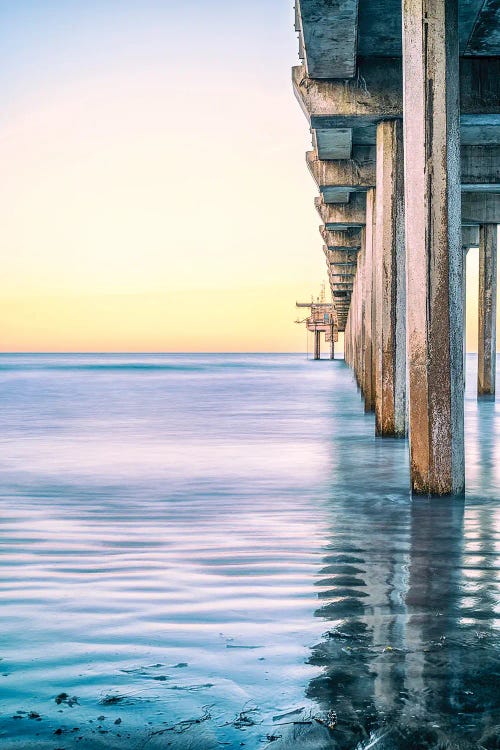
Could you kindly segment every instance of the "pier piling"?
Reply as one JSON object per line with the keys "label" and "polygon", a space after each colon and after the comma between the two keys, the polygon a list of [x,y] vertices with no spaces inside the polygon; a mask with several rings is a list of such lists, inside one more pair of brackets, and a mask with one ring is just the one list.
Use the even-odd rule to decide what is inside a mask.
{"label": "pier piling", "polygon": [[494,396],[495,392],[496,364],[496,305],[497,283],[497,225],[484,224],[480,226],[479,237],[479,285],[478,308],[478,396]]}

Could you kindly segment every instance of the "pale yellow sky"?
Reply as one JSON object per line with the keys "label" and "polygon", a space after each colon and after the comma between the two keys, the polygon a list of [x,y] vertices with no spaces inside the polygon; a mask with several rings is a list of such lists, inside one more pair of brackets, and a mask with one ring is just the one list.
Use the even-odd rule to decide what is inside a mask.
{"label": "pale yellow sky", "polygon": [[[210,6],[191,0],[168,9],[153,0],[140,4],[124,2],[120,16],[111,2],[90,3],[83,10],[56,0],[42,17],[36,4],[26,0],[5,14],[0,32],[4,103],[0,126],[0,223],[3,333],[0,348],[5,351],[304,351],[306,333],[296,324],[295,300],[317,294],[326,271],[313,201],[316,190],[304,164],[304,153],[310,146],[309,128],[291,92],[290,67],[298,56],[290,2],[262,3],[258,11],[217,2]],[[467,342],[474,347],[474,323],[470,321]],[[193,30],[192,13],[196,8],[199,25]]]}
{"label": "pale yellow sky", "polygon": [[[290,66],[297,56],[291,5],[284,0],[279,8],[258,11],[269,15],[269,36],[256,33],[267,21],[246,8],[229,13],[227,3],[214,3],[210,10],[191,0],[169,13],[149,0],[139,12],[136,3],[124,3],[121,17],[110,2],[96,4],[96,23],[91,17],[72,17],[60,2],[38,33],[36,11],[6,18],[21,47],[8,48],[12,76],[21,79],[10,88],[6,110],[0,124],[0,219],[3,333],[1,346],[4,351],[31,350],[202,350],[302,350],[305,334],[294,322],[296,297],[309,299],[326,275],[313,199],[315,191],[302,157],[310,142],[306,123],[295,102],[290,85]],[[33,65],[24,71],[24,33]],[[193,28],[192,11],[197,10],[200,29]]]}

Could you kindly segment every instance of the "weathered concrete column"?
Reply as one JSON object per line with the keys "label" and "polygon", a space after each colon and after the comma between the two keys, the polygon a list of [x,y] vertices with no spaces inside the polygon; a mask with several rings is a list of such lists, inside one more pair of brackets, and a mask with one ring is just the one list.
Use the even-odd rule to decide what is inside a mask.
{"label": "weathered concrete column", "polygon": [[458,0],[403,0],[403,43],[405,194],[407,264],[407,337],[409,372],[409,410],[411,481],[413,492],[440,495],[462,493],[464,489],[463,323],[462,292],[463,259],[461,245],[459,115]]}
{"label": "weathered concrete column", "polygon": [[320,331],[316,330],[315,329],[314,336],[314,360],[319,360],[321,355],[320,352],[321,352],[320,337]]}
{"label": "weathered concrete column", "polygon": [[[355,377],[357,383],[358,381],[358,371],[359,367],[358,354],[358,315],[359,277],[360,269],[358,264],[356,267],[356,274],[353,286],[353,293],[351,299],[350,317],[351,325],[351,355],[352,367]],[[358,262],[359,260],[359,253],[358,255]]]}
{"label": "weathered concrete column", "polygon": [[366,225],[364,234],[365,240],[365,278],[363,299],[365,324],[364,351],[364,385],[365,411],[373,411],[375,404],[375,370],[373,365],[375,353],[374,330],[374,274],[375,226],[375,188],[367,191],[366,202]]}
{"label": "weathered concrete column", "polygon": [[333,331],[332,334],[332,336],[330,342],[330,360],[334,360],[335,358],[335,343],[333,335]]}
{"label": "weathered concrete column", "polygon": [[350,333],[350,311],[349,309],[345,326],[344,335],[344,360],[347,365],[350,365],[350,353],[349,349]]}
{"label": "weathered concrete column", "polygon": [[358,336],[357,347],[358,369],[357,379],[359,387],[363,396],[365,391],[365,360],[364,356],[365,344],[365,310],[363,302],[365,282],[366,237],[364,230],[361,235],[362,239],[361,249],[358,253],[357,259],[356,294],[356,301],[358,313]]}
{"label": "weathered concrete column", "polygon": [[491,396],[495,394],[496,363],[496,307],[497,285],[497,225],[486,224],[480,226],[479,247],[479,279],[478,322],[478,396]]}
{"label": "weathered concrete column", "polygon": [[375,251],[375,302],[377,311],[376,320],[376,392],[375,396],[376,434],[382,436],[393,436],[404,437],[406,432],[406,322],[404,211],[403,139],[402,121],[381,121],[377,127],[377,181]]}

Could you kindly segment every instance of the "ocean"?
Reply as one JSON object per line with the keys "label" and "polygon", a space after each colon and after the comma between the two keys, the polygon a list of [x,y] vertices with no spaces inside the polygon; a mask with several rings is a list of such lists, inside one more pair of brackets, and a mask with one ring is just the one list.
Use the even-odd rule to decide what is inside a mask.
{"label": "ocean", "polygon": [[498,402],[475,399],[476,357],[468,355],[466,410],[467,492],[465,500],[410,499],[406,440],[374,439],[374,416],[365,412],[351,372],[342,360],[313,362],[300,355],[247,354],[57,355],[0,355],[0,745],[3,750],[129,748],[318,748],[395,750],[401,748],[500,748],[500,575],[500,414]]}

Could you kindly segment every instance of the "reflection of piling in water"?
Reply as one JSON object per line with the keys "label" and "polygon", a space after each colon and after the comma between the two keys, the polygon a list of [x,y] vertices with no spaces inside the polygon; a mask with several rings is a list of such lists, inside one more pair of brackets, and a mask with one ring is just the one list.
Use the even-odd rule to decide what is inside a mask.
{"label": "reflection of piling in water", "polygon": [[407,617],[405,631],[405,645],[407,652],[405,663],[405,687],[411,698],[409,708],[419,719],[424,720],[435,713],[446,715],[448,711],[447,703],[450,699],[450,691],[458,689],[454,683],[455,665],[450,660],[449,643],[456,638],[460,617],[460,604],[459,595],[462,573],[463,502],[433,501],[417,499],[412,503],[411,520],[411,546],[409,570],[409,586],[406,598]]}
{"label": "reflection of piling in water", "polygon": [[[491,593],[495,571],[483,565],[485,581],[476,603],[468,599],[465,582],[472,566],[480,562],[473,557],[464,559],[464,503],[416,501],[411,504],[373,498],[335,503],[332,536],[319,581],[321,605],[315,614],[329,622],[324,639],[312,649],[311,663],[325,668],[322,675],[310,682],[308,693],[325,711],[335,709],[339,723],[332,736],[339,748],[351,748],[383,735],[379,748],[461,747],[477,748],[477,742],[492,742],[500,687],[491,629],[496,589]],[[492,535],[484,526],[479,531],[486,547],[491,543]],[[484,513],[483,524],[492,518]]]}
{"label": "reflection of piling in water", "polygon": [[335,736],[341,747],[349,748],[366,739],[395,711],[402,684],[397,655],[402,649],[402,624],[409,539],[409,510],[406,503],[385,501],[378,496],[360,496],[335,501],[332,537],[318,584],[322,590],[319,596],[324,602],[315,614],[330,623],[325,639],[312,650],[311,662],[324,668],[324,674],[310,683],[308,694],[319,702],[323,710],[334,708],[339,719]]}

